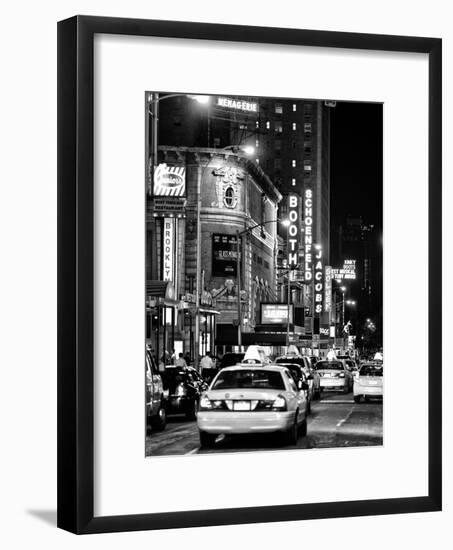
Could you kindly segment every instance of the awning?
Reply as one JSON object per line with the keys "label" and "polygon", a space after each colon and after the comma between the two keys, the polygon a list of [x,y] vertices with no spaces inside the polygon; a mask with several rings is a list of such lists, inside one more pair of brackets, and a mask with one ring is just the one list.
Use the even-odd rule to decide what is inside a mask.
{"label": "awning", "polygon": [[[286,333],[268,333],[246,332],[242,332],[241,335],[242,345],[246,346],[251,345],[279,345],[281,346],[286,344]],[[217,345],[238,345],[238,327],[231,324],[217,324],[217,327],[215,343]]]}
{"label": "awning", "polygon": [[176,299],[176,295],[174,287],[171,281],[149,280],[146,284],[146,295],[147,303],[154,300],[158,303],[156,305],[176,306],[180,302]]}

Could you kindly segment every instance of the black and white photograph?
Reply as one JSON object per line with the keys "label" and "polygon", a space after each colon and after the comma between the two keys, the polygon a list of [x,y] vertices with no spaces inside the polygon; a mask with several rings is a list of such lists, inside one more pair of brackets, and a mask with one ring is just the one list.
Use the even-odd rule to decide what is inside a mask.
{"label": "black and white photograph", "polygon": [[165,91],[145,91],[146,313],[146,434],[145,455],[151,458],[156,456],[373,446],[383,446],[384,351],[383,346],[383,209],[382,174],[383,152],[383,104],[303,98],[206,95]]}

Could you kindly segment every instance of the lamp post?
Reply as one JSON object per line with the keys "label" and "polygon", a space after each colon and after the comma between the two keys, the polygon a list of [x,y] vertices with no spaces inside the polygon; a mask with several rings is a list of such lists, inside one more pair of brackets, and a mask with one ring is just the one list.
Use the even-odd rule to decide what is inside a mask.
{"label": "lamp post", "polygon": [[187,97],[197,102],[202,105],[208,105],[210,101],[210,96],[204,95],[190,95],[181,93],[177,93],[160,96],[158,92],[153,92],[149,94],[147,99],[148,103],[148,115],[151,116],[152,123],[151,128],[151,138],[152,144],[150,157],[149,172],[150,172],[148,193],[151,194],[152,185],[154,182],[154,173],[157,162],[158,150],[158,139],[159,117],[159,105],[162,101],[177,97]]}
{"label": "lamp post", "polygon": [[[242,318],[241,295],[241,277],[240,248],[240,237],[251,232],[254,228],[261,227],[269,223],[276,223],[280,221],[284,226],[289,226],[289,220],[281,220],[277,218],[277,219],[265,221],[254,225],[242,231],[236,230],[236,262],[238,297],[237,307],[238,321],[238,331],[237,335],[239,351],[241,350],[242,344]],[[289,308],[288,310],[288,332],[289,330]],[[288,286],[289,284],[289,271],[288,273]],[[290,299],[288,295],[288,305]]]}
{"label": "lamp post", "polygon": [[[151,144],[148,171],[148,195],[153,196],[154,176],[158,158],[158,142],[159,120],[159,106],[162,101],[177,97],[187,97],[196,101],[201,104],[208,104],[210,100],[210,96],[202,95],[191,95],[179,93],[169,94],[162,96],[157,92],[152,92],[147,95],[147,129],[149,128],[148,117],[151,117]],[[197,267],[197,282],[196,315],[195,354],[198,365],[199,341],[199,288],[200,282],[199,267]],[[199,197],[197,197],[197,228],[199,225]],[[197,249],[197,260],[199,256],[199,252]],[[166,344],[164,341],[164,349]]]}

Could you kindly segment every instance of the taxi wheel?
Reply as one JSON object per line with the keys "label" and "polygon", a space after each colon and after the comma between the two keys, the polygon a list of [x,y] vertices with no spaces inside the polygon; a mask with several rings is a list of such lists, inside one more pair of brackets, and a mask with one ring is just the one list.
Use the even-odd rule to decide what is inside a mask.
{"label": "taxi wheel", "polygon": [[194,400],[190,408],[186,413],[186,418],[189,420],[196,420],[197,413],[198,411],[198,401]]}
{"label": "taxi wheel", "polygon": [[355,397],[354,395],[354,399],[355,403],[360,403],[361,399],[360,395],[356,395]]}
{"label": "taxi wheel", "polygon": [[157,413],[156,417],[152,419],[151,424],[153,428],[157,431],[161,431],[165,429],[166,425],[167,418],[166,417],[166,412],[164,406],[161,405]]}
{"label": "taxi wheel", "polygon": [[305,437],[307,434],[307,420],[305,417],[304,420],[301,425],[299,429],[299,432],[302,437]]}
{"label": "taxi wheel", "polygon": [[297,419],[298,415],[298,411],[296,411],[294,422],[292,426],[285,434],[285,439],[287,444],[290,445],[295,445],[297,444],[298,436],[299,436]]}
{"label": "taxi wheel", "polygon": [[200,443],[201,447],[208,448],[210,448],[214,446],[217,436],[216,434],[207,433],[207,432],[200,431],[199,433]]}

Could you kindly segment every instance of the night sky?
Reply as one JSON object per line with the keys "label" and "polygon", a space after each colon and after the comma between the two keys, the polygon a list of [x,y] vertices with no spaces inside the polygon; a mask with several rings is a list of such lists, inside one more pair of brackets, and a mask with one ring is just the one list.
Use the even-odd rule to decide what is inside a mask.
{"label": "night sky", "polygon": [[382,104],[337,102],[336,107],[332,109],[331,116],[331,219],[333,229],[344,222],[345,216],[361,216],[365,224],[374,224],[378,232],[382,234]]}

